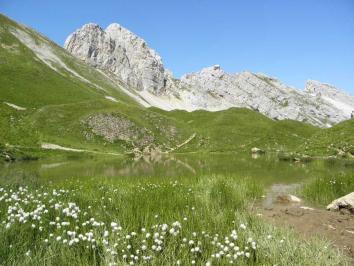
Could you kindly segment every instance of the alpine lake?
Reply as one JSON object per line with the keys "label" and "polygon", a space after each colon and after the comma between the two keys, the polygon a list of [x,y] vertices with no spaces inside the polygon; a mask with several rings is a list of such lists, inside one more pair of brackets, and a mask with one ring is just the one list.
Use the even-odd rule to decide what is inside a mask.
{"label": "alpine lake", "polygon": [[76,158],[61,160],[44,160],[0,164],[0,214],[1,220],[0,257],[6,266],[18,262],[22,265],[235,265],[345,265],[349,262],[337,248],[328,249],[328,240],[312,239],[305,241],[294,232],[283,228],[278,228],[260,218],[250,209],[250,205],[261,203],[269,209],[278,195],[297,192],[301,186],[318,177],[353,173],[353,164],[343,160],[313,160],[306,163],[280,160],[275,154],[255,155],[248,153],[190,153],[136,159],[118,156],[114,157],[84,159]]}

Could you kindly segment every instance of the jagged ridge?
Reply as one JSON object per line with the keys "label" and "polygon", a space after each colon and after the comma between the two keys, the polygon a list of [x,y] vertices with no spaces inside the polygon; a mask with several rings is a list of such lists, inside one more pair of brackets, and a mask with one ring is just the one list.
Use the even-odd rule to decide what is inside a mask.
{"label": "jagged ridge", "polygon": [[349,118],[354,108],[354,97],[346,94],[327,84],[313,81],[307,82],[304,92],[285,85],[276,79],[265,75],[246,72],[235,74],[225,73],[218,65],[202,69],[200,72],[185,75],[179,80],[175,79],[169,71],[165,70],[160,56],[153,50],[148,47],[145,41],[128,30],[117,24],[112,24],[104,30],[96,24],[89,23],[69,36],[65,43],[65,47],[70,53],[97,68],[110,72],[129,86],[133,87],[142,98],[151,105],[165,110],[180,109],[191,111],[201,109],[212,111],[224,110],[233,107],[246,107],[260,112],[274,119],[290,119],[307,122],[319,126],[329,126]]}

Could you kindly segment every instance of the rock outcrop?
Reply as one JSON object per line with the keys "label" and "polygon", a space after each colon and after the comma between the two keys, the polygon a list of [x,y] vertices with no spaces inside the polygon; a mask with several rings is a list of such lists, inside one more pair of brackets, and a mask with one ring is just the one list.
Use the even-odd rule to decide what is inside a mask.
{"label": "rock outcrop", "polygon": [[170,71],[165,69],[159,55],[147,45],[145,41],[128,30],[117,24],[112,24],[104,30],[96,24],[89,23],[85,25],[67,38],[64,46],[70,53],[91,65],[104,71],[114,76],[148,104],[165,110],[180,109],[190,111],[201,109],[212,111],[224,110],[233,107],[246,107],[257,111],[273,119],[291,119],[305,122],[322,127],[327,127],[344,120],[349,119],[354,108],[354,97],[338,90],[333,86],[315,81],[308,81],[304,91],[293,88],[282,83],[278,79],[258,73],[245,72],[234,74],[227,73],[218,65],[205,68],[198,72],[184,75],[180,80],[175,79]]}
{"label": "rock outcrop", "polygon": [[[154,142],[154,137],[152,133],[148,129],[139,127],[132,121],[126,118],[114,113],[110,113],[106,114],[102,113],[102,114],[93,115],[82,121],[84,125],[86,125],[90,131],[96,135],[100,136],[107,141],[111,143],[118,141],[123,141],[138,148],[142,148],[146,147],[150,145]],[[91,138],[90,133],[86,133],[86,138]]]}
{"label": "rock outcrop", "polygon": [[285,85],[275,78],[269,77],[262,74],[257,74],[249,72],[244,72],[237,74],[230,74],[226,73],[218,66],[203,69],[199,72],[186,75],[182,77],[181,82],[184,86],[193,88],[193,103],[197,109],[220,110],[232,107],[247,107],[260,112],[271,118],[281,120],[286,119],[290,119],[307,122],[319,126],[329,126],[349,118],[349,116],[340,111],[338,107],[318,97],[308,93]]}
{"label": "rock outcrop", "polygon": [[255,147],[254,146],[251,150],[251,153],[254,154],[264,154],[265,152],[265,151],[259,148]]}
{"label": "rock outcrop", "polygon": [[284,194],[286,195],[279,195],[276,200],[279,203],[287,204],[290,203],[300,203],[301,201],[301,199],[293,195],[289,194]]}
{"label": "rock outcrop", "polygon": [[319,82],[314,80],[310,80],[306,83],[305,92],[313,96],[315,96],[318,101],[324,102],[334,107],[339,110],[338,117],[343,117],[348,120],[354,112],[354,97],[335,87],[329,84]]}
{"label": "rock outcrop", "polygon": [[350,212],[354,214],[354,192],[351,193],[346,195],[342,197],[337,199],[332,202],[327,206],[327,210],[336,211],[340,210],[341,209],[346,209],[350,211]]}
{"label": "rock outcrop", "polygon": [[145,41],[126,29],[115,23],[110,25],[104,30],[97,24],[90,23],[85,25],[80,29],[69,36],[65,42],[64,46],[69,52],[93,66],[110,72],[117,76],[122,81],[128,85],[140,91],[147,90],[156,94],[161,94],[165,87],[166,80],[165,75],[165,71],[160,56],[153,50],[148,47]]}

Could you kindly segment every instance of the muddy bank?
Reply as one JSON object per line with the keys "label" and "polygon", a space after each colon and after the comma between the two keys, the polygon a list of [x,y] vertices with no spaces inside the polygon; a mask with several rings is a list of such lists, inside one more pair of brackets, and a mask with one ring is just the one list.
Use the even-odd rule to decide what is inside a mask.
{"label": "muddy bank", "polygon": [[302,206],[274,206],[274,209],[264,209],[260,212],[265,219],[276,225],[289,227],[293,229],[305,238],[309,238],[315,236],[323,237],[331,241],[334,246],[344,251],[345,254],[352,258],[354,264],[354,216],[349,214],[336,212],[336,213],[325,210],[315,209],[303,209]]}
{"label": "muddy bank", "polygon": [[272,187],[267,195],[264,199],[253,211],[262,216],[267,221],[277,226],[287,227],[292,229],[305,239],[308,239],[315,236],[329,240],[333,245],[343,251],[351,259],[354,266],[354,215],[349,212],[345,211],[336,212],[328,211],[325,208],[321,209],[310,206],[302,201],[298,202],[288,202],[283,200],[284,191],[289,191],[289,187],[279,189],[279,185],[277,185]]}

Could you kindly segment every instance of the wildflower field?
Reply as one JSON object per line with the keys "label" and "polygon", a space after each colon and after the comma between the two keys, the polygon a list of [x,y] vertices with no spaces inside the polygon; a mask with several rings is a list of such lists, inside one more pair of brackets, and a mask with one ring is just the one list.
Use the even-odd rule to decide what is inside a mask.
{"label": "wildflower field", "polygon": [[345,261],[337,251],[330,248],[326,242],[316,239],[309,242],[301,240],[291,232],[274,228],[261,220],[255,215],[248,212],[250,204],[259,199],[263,192],[262,186],[251,179],[232,176],[200,176],[192,178],[167,179],[157,178],[128,178],[110,179],[106,178],[68,179],[59,181],[35,180],[2,180],[0,191],[0,251],[1,265],[230,265],[344,265]]}

